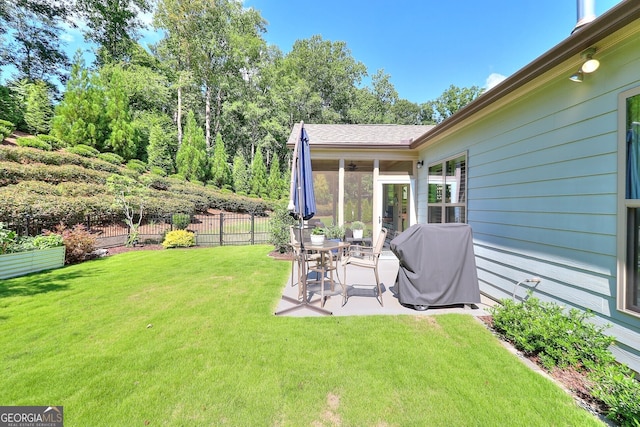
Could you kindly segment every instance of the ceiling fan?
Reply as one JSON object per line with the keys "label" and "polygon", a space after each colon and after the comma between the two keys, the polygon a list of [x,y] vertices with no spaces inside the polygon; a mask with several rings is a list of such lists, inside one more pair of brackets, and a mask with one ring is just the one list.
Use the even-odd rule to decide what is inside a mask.
{"label": "ceiling fan", "polygon": [[357,170],[358,167],[357,166],[352,160],[347,166],[347,170],[349,171],[353,171]]}

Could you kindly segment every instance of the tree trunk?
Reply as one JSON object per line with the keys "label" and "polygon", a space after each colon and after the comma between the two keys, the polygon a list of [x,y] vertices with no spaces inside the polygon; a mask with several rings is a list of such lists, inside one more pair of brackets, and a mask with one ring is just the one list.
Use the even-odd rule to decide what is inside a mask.
{"label": "tree trunk", "polygon": [[182,130],[182,89],[180,83],[177,90],[177,119],[176,119],[178,138],[178,148],[180,148],[182,141],[183,137]]}
{"label": "tree trunk", "polygon": [[205,136],[207,151],[210,152],[212,147],[211,138],[211,89],[209,85],[206,86],[205,101]]}

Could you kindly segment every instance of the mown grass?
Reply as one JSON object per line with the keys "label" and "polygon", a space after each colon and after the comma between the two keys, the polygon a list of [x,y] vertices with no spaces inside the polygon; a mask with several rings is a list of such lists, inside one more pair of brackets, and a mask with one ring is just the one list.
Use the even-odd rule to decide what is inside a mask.
{"label": "mown grass", "polygon": [[475,320],[464,315],[277,318],[273,313],[289,273],[290,263],[268,258],[269,246],[249,246],[130,252],[45,273],[3,281],[0,286],[0,405],[64,405],[65,426],[223,425],[234,426],[454,426],[575,426],[602,425],[552,382],[528,369]]}

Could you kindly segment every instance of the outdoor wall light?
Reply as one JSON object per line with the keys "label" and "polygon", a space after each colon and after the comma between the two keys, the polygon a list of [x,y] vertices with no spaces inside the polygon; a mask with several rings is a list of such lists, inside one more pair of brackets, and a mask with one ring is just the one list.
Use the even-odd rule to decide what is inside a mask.
{"label": "outdoor wall light", "polygon": [[570,78],[571,81],[576,82],[583,82],[584,74],[582,70],[578,70],[577,72],[573,74]]}
{"label": "outdoor wall light", "polygon": [[418,169],[422,168],[424,164],[424,162],[425,161],[422,160],[418,161],[416,165]]}
{"label": "outdoor wall light", "polygon": [[600,62],[596,59],[593,58],[593,56],[596,52],[596,48],[592,47],[582,52],[581,56],[585,61],[580,69],[584,73],[591,73],[595,71],[599,68]]}

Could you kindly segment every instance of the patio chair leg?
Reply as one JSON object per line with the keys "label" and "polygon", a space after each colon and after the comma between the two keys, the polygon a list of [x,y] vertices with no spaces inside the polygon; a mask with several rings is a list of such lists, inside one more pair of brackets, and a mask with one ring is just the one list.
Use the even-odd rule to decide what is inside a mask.
{"label": "patio chair leg", "polygon": [[379,278],[377,268],[378,267],[374,268],[374,272],[376,280],[377,286],[377,298],[382,307],[383,305],[382,295]]}

